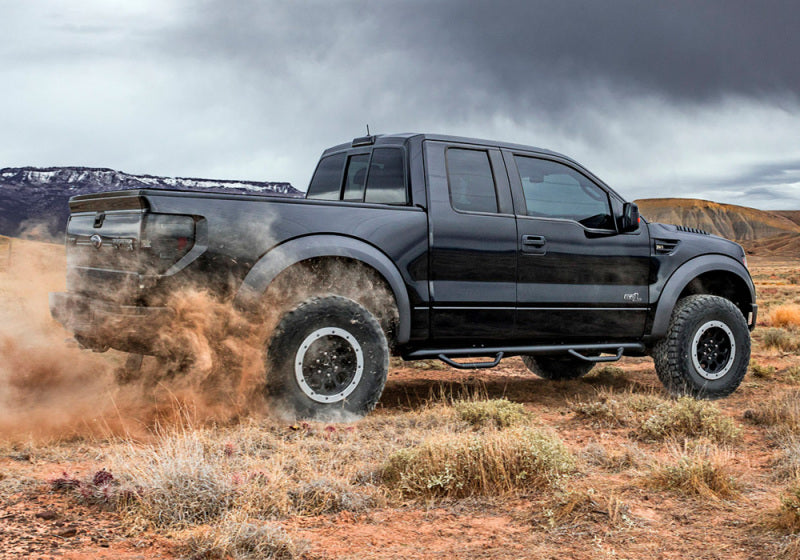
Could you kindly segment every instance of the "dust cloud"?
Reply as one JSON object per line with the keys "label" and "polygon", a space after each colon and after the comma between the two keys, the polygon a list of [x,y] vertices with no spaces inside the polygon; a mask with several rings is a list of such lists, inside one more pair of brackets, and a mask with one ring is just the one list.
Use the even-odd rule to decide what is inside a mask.
{"label": "dust cloud", "polygon": [[170,304],[176,311],[176,321],[160,335],[157,345],[163,357],[145,357],[141,369],[132,375],[124,370],[127,354],[114,351],[96,353],[79,348],[67,331],[49,315],[48,292],[65,290],[66,257],[63,246],[13,238],[11,260],[0,262],[0,439],[10,441],[68,440],[81,437],[144,436],[154,427],[189,419],[193,422],[233,422],[245,415],[264,412],[262,340],[264,324],[258,324],[201,290],[191,289],[177,293]]}
{"label": "dust cloud", "polygon": [[344,270],[338,262],[298,267],[275,280],[260,310],[239,311],[229,302],[219,300],[200,287],[187,287],[174,293],[166,304],[176,312],[172,323],[161,329],[153,349],[159,357],[147,356],[138,368],[126,368],[127,354],[112,350],[99,354],[80,348],[67,331],[49,315],[48,292],[65,290],[66,257],[63,245],[13,238],[10,261],[0,263],[0,441],[71,439],[85,437],[145,437],[157,427],[190,421],[192,425],[234,423],[247,416],[268,414],[287,420],[289,415],[266,395],[265,351],[270,332],[278,322],[278,310],[290,308],[313,294],[336,293],[357,301],[373,312],[388,334],[394,330],[397,319],[393,298],[382,281],[370,273],[354,274],[351,266]]}

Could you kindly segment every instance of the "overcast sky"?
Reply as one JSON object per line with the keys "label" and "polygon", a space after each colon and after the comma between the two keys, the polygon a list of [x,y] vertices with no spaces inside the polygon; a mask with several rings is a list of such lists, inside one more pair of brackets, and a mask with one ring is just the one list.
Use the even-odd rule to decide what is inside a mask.
{"label": "overcast sky", "polygon": [[86,165],[159,175],[287,181],[304,191],[322,149],[364,134],[367,122],[372,132],[435,132],[505,140],[549,148],[577,159],[629,199],[664,196],[695,197],[768,209],[800,209],[800,3],[743,0],[695,1],[486,1],[273,1],[84,0],[78,1],[0,0],[0,166]]}

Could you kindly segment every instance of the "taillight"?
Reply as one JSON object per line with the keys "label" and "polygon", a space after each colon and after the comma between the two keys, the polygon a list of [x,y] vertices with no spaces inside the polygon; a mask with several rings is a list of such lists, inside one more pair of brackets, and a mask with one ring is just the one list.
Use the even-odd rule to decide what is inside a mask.
{"label": "taillight", "polygon": [[194,244],[195,236],[195,220],[190,216],[151,213],[145,216],[141,245],[143,251],[149,253],[148,264],[156,269],[155,272],[159,273],[163,272],[178,261],[190,251]]}

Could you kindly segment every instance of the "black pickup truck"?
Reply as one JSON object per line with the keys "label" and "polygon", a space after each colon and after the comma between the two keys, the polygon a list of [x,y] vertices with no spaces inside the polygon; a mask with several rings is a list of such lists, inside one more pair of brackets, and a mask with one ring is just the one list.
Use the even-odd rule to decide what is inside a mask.
{"label": "black pickup truck", "polygon": [[300,417],[322,417],[334,409],[363,414],[376,406],[386,380],[390,353],[409,360],[438,358],[455,367],[476,368],[496,366],[503,357],[519,355],[532,372],[547,379],[573,379],[585,374],[596,364],[629,355],[652,355],[658,376],[670,392],[704,398],[722,398],[736,389],[746,372],[757,311],[754,288],[741,246],[697,229],[645,222],[638,210],[578,163],[558,153],[523,145],[430,134],[396,134],[364,137],[324,150],[304,199],[144,189],[77,196],[70,200],[71,215],[66,236],[68,261],[67,292],[51,294],[51,311],[85,347],[100,351],[110,347],[138,354],[155,353],[153,339],[172,315],[169,296],[185,285],[204,285],[241,310],[276,312],[275,327],[263,342],[265,373],[270,393],[280,395]]}

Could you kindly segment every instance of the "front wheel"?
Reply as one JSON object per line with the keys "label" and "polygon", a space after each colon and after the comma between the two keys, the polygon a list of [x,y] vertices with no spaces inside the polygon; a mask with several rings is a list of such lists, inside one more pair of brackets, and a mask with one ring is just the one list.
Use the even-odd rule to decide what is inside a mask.
{"label": "front wheel", "polygon": [[321,420],[348,420],[361,417],[373,409],[381,395],[388,374],[389,354],[387,340],[376,318],[366,308],[351,300],[337,295],[309,299],[284,316],[276,328],[269,345],[266,362],[269,393],[283,402],[294,417]]}
{"label": "front wheel", "polygon": [[655,345],[653,355],[656,371],[667,390],[676,395],[689,395],[697,398],[716,399],[729,395],[739,386],[748,368],[750,355],[750,335],[744,316],[732,302],[724,298],[710,295],[693,295],[680,300],[673,311],[666,337]]}

